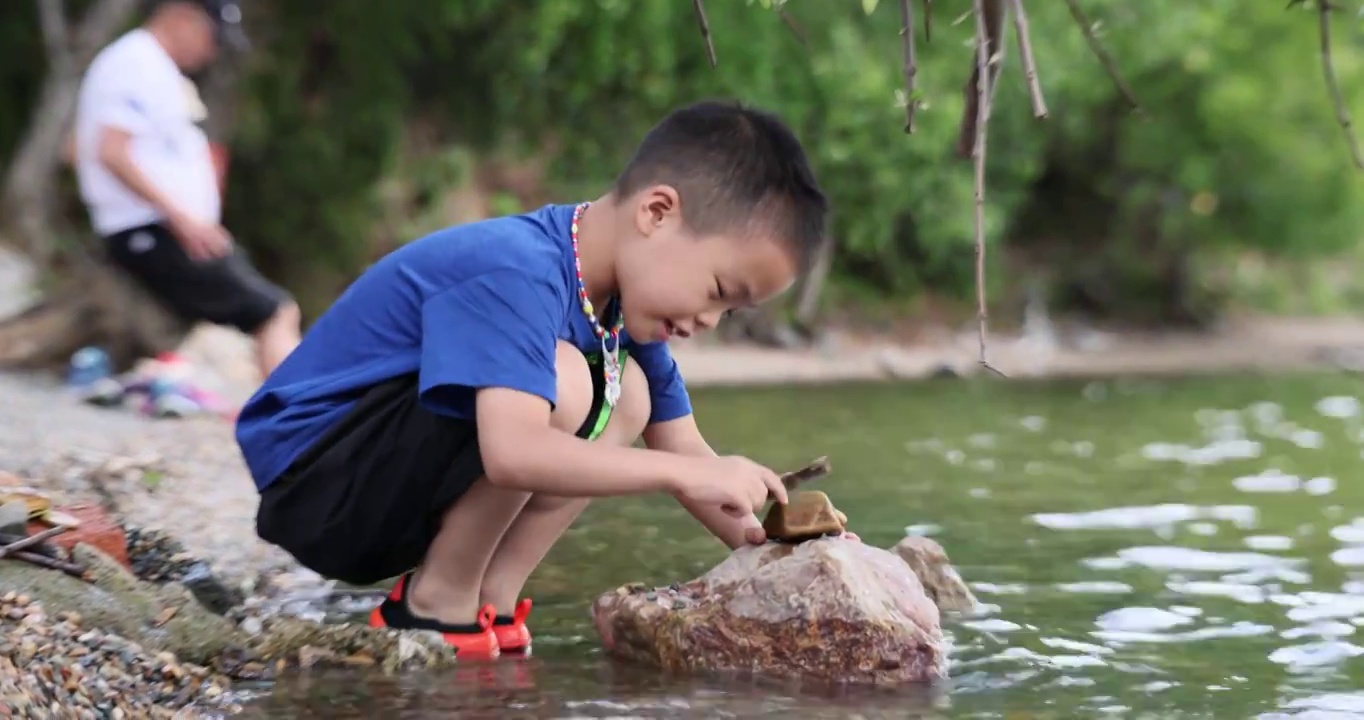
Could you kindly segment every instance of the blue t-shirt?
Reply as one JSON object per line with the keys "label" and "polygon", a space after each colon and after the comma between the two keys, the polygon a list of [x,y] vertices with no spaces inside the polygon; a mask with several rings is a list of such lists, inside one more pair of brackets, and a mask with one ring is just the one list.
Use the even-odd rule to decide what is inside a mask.
{"label": "blue t-shirt", "polygon": [[[403,374],[418,373],[420,403],[435,414],[473,419],[475,389],[492,386],[514,388],[556,402],[555,341],[564,340],[588,352],[601,348],[580,305],[569,231],[573,205],[549,205],[533,212],[447,228],[418,239],[385,256],[358,278],[306,333],[297,349],[284,360],[242,408],[236,426],[236,439],[258,488],[264,489],[331,426],[347,413],[363,389]],[[623,331],[621,340],[648,380],[652,404],[651,423],[664,422],[691,414],[687,391],[666,343],[634,343]]]}

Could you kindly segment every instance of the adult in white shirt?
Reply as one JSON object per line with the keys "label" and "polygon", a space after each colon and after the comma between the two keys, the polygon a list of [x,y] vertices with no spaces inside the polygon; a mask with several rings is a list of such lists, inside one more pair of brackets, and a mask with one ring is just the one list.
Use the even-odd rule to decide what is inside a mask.
{"label": "adult in white shirt", "polygon": [[286,291],[265,279],[233,245],[231,236],[221,224],[221,193],[207,138],[196,122],[202,115],[202,106],[186,77],[212,63],[221,44],[245,44],[240,9],[235,0],[154,0],[147,22],[114,41],[96,56],[83,79],[75,118],[74,159],[81,193],[96,232],[103,237],[108,256],[171,309],[190,320],[233,326],[255,337],[258,366],[265,377],[299,342],[300,318],[298,307]]}

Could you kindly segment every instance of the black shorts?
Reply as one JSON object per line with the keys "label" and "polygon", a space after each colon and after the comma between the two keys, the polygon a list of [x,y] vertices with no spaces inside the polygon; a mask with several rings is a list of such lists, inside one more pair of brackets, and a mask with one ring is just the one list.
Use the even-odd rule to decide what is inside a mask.
{"label": "black shorts", "polygon": [[108,257],[175,313],[189,321],[202,321],[234,327],[251,335],[274,315],[281,305],[291,300],[289,294],[260,275],[238,249],[225,257],[205,262],[196,262],[189,257],[167,227],[160,224],[152,224],[126,230],[106,237],[104,241]]}
{"label": "black shorts", "polygon": [[[323,576],[354,585],[371,585],[419,566],[439,530],[442,516],[484,474],[475,422],[435,415],[418,402],[418,376],[403,375],[367,389],[352,409],[262,491],[256,522],[258,536],[290,553],[298,562]],[[595,436],[609,418],[610,408],[604,402],[604,380],[599,356],[589,356],[594,396],[586,420],[575,434],[587,440]]]}

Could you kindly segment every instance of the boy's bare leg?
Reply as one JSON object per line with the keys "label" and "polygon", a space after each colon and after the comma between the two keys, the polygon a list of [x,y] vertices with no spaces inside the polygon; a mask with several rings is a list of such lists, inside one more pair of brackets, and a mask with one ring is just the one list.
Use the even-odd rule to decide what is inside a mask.
{"label": "boy's bare leg", "polygon": [[[414,578],[407,598],[413,614],[452,624],[467,624],[473,622],[480,606],[479,585],[500,542],[529,499],[529,493],[500,489],[481,478],[444,514],[441,527]],[[557,404],[551,415],[551,426],[569,433],[576,432],[586,417],[592,402],[592,384],[586,360],[580,351],[560,341],[556,354]]]}
{"label": "boy's bare leg", "polygon": [[[552,546],[572,524],[589,502],[587,498],[571,498],[534,494],[519,512],[496,548],[483,576],[478,604],[492,603],[500,615],[510,615],[528,577],[548,553]],[[627,363],[623,373],[621,398],[597,442],[625,446],[632,444],[643,432],[651,413],[647,380],[636,364]]]}

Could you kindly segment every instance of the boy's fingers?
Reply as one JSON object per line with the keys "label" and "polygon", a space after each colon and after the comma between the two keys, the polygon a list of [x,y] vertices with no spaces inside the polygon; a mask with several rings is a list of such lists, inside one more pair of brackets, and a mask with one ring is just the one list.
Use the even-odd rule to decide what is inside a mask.
{"label": "boy's fingers", "polygon": [[788,492],[780,477],[774,472],[770,470],[764,469],[764,481],[768,489],[768,496],[774,499],[781,504],[786,504],[788,501]]}

